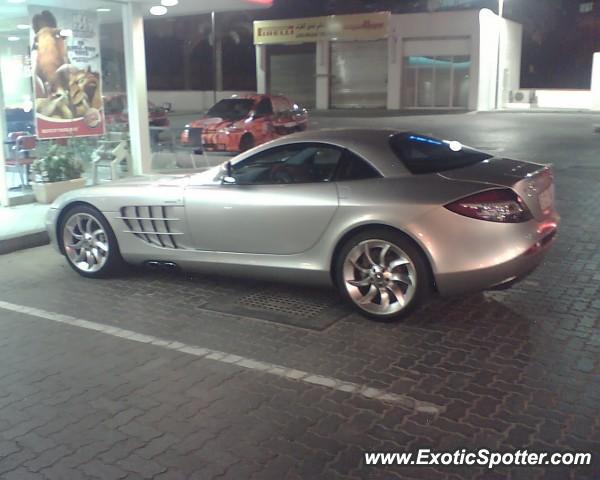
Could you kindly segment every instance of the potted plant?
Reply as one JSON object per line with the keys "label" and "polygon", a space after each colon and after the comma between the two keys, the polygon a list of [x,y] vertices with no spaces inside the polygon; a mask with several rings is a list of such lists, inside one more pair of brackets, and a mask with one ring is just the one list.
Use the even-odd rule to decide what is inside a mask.
{"label": "potted plant", "polygon": [[33,191],[38,203],[50,203],[63,193],[75,189],[85,187],[85,180],[82,176],[83,169],[83,165],[81,161],[75,158],[73,151],[64,145],[56,144],[50,146],[45,156],[41,157],[32,163],[32,171],[35,176],[35,180],[32,184]]}

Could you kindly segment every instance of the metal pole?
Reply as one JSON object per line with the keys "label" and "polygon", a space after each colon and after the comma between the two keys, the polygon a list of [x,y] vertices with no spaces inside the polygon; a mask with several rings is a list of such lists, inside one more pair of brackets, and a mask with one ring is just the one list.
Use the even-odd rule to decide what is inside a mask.
{"label": "metal pole", "polygon": [[500,106],[500,74],[501,52],[501,45],[502,35],[501,37],[502,26],[503,12],[504,0],[498,0],[498,15],[497,19],[498,37],[497,60],[496,84],[495,93],[495,109],[498,110]]}
{"label": "metal pole", "polygon": [[212,55],[213,59],[212,63],[213,69],[213,104],[217,102],[217,76],[218,78],[217,69],[217,50],[216,27],[216,23],[215,12],[214,9],[211,13],[211,25],[212,47]]}

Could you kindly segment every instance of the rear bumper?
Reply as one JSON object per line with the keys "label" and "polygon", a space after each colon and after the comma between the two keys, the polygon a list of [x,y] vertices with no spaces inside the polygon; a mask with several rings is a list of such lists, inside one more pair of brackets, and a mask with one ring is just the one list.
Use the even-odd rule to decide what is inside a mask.
{"label": "rear bumper", "polygon": [[485,290],[498,290],[508,288],[526,277],[538,267],[556,238],[557,226],[547,232],[522,253],[511,259],[486,268],[448,273],[440,273],[436,275],[436,286],[441,295],[453,295]]}

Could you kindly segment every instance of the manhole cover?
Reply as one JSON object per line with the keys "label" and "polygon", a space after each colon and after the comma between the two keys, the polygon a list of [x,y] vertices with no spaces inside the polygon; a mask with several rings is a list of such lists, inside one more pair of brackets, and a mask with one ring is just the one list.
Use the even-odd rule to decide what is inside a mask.
{"label": "manhole cover", "polygon": [[317,330],[323,330],[351,312],[344,304],[334,290],[320,290],[301,288],[273,286],[268,287],[250,292],[233,292],[217,295],[211,298],[202,308],[214,311],[249,317]]}

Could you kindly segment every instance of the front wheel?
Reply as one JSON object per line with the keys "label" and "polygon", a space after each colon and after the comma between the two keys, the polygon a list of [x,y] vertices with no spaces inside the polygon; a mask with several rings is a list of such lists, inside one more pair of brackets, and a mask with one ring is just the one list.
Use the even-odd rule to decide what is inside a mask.
{"label": "front wheel", "polygon": [[80,275],[93,278],[110,276],[118,272],[123,266],[123,262],[115,235],[107,221],[99,211],[89,205],[76,205],[67,211],[62,220],[59,227],[59,233],[63,250],[69,264]]}
{"label": "front wheel", "polygon": [[373,320],[385,322],[394,321],[408,314],[428,297],[432,289],[432,280],[426,260],[416,246],[402,234],[382,229],[363,232],[350,239],[342,248],[337,258],[335,269],[336,282],[343,297],[359,311]]}

